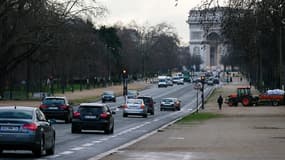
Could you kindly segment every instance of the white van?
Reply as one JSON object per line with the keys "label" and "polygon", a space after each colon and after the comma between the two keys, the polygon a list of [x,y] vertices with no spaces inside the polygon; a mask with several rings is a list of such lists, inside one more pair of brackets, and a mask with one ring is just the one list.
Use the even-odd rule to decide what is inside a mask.
{"label": "white van", "polygon": [[163,87],[167,87],[168,86],[167,81],[167,77],[165,76],[158,76],[158,88]]}

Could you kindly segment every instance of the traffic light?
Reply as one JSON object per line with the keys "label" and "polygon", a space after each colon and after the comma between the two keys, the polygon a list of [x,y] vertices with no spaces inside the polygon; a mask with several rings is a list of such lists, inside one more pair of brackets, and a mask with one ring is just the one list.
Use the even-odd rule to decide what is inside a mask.
{"label": "traffic light", "polygon": [[128,75],[127,70],[124,69],[122,72],[122,75],[124,79],[128,78]]}

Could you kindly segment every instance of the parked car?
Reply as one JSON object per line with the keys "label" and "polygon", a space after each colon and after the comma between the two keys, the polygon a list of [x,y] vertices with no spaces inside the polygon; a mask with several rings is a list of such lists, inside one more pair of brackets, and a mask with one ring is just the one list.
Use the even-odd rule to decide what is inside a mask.
{"label": "parked car", "polygon": [[148,110],[146,111],[152,115],[154,115],[154,109],[155,111],[154,107],[155,109],[154,105],[155,103],[152,97],[150,96],[139,96],[138,99],[142,99],[143,100],[145,105],[146,105]]}
{"label": "parked car", "polygon": [[45,97],[42,102],[42,103],[39,108],[45,115],[48,119],[56,119],[65,120],[66,123],[70,123],[72,119],[73,109],[69,104],[67,98],[65,97]]}
{"label": "parked car", "polygon": [[137,98],[137,97],[139,94],[140,93],[136,90],[128,90],[127,95],[128,100],[129,99],[133,99]]}
{"label": "parked car", "polygon": [[173,86],[173,82],[172,77],[167,76],[166,79],[167,86]]}
{"label": "parked car", "polygon": [[76,112],[74,112],[72,121],[71,132],[74,133],[79,133],[83,131],[81,130],[102,130],[107,134],[112,134],[114,131],[114,119],[113,114],[115,114],[115,112],[111,110],[107,104],[95,103],[82,103]]}
{"label": "parked car", "polygon": [[123,105],[123,117],[128,117],[128,115],[140,115],[144,117],[145,118],[147,118],[148,114],[148,106],[144,104],[144,103],[143,99],[128,99],[126,103],[126,104]]}
{"label": "parked car", "polygon": [[180,110],[181,108],[181,101],[179,99],[175,98],[163,98],[161,101],[160,107],[160,111],[169,110],[174,110],[172,111]]}
{"label": "parked car", "polygon": [[54,154],[55,150],[55,130],[51,124],[51,122],[47,121],[43,113],[39,109],[34,107],[14,106],[4,106],[0,108],[0,154],[5,150],[31,150],[38,158],[45,153],[48,155]]}
{"label": "parked car", "polygon": [[114,92],[112,91],[104,91],[102,95],[101,102],[102,100],[102,104],[103,103],[111,101],[112,102],[116,102],[116,96]]}

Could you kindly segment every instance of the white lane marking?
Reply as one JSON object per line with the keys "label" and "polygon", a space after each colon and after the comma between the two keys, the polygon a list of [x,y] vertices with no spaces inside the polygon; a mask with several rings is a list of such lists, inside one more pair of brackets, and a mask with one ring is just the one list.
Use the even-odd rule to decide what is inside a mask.
{"label": "white lane marking", "polygon": [[87,143],[80,146],[84,147],[88,147],[94,145],[94,143]]}
{"label": "white lane marking", "polygon": [[71,148],[71,150],[76,151],[82,150],[86,148],[82,147],[73,147],[75,148]]}
{"label": "white lane marking", "polygon": [[92,143],[101,143],[103,141],[92,141]]}
{"label": "white lane marking", "polygon": [[52,159],[62,156],[60,155],[53,155],[48,157],[50,158],[51,159]]}
{"label": "white lane marking", "polygon": [[153,122],[156,122],[161,120],[158,118],[154,119]]}
{"label": "white lane marking", "polygon": [[107,138],[104,138],[100,139],[100,141],[105,141],[109,139]]}
{"label": "white lane marking", "polygon": [[169,137],[169,139],[178,140],[184,140],[186,138],[182,137]]}
{"label": "white lane marking", "polygon": [[73,151],[66,151],[59,154],[63,155],[66,155],[74,153]]}
{"label": "white lane marking", "polygon": [[191,160],[192,158],[192,156],[188,154],[186,154],[183,158],[182,160]]}

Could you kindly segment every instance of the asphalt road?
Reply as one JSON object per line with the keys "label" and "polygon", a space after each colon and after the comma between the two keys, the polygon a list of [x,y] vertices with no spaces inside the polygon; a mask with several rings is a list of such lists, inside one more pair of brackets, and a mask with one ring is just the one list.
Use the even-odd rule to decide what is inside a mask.
{"label": "asphalt road", "polygon": [[[175,85],[171,87],[163,88],[159,88],[155,85],[148,89],[140,92],[140,95],[148,95],[153,96],[155,103],[155,115],[149,115],[148,118],[144,118],[137,116],[130,116],[126,118],[123,118],[121,110],[116,108],[123,103],[123,97],[118,97],[116,103],[109,103],[112,109],[116,110],[115,119],[115,127],[114,134],[106,135],[99,131],[96,132],[90,131],[79,134],[71,134],[71,124],[66,124],[60,121],[57,122],[54,126],[56,130],[56,150],[54,155],[41,157],[42,160],[46,159],[75,160],[85,160],[93,157],[125,144],[130,142],[151,132],[172,121],[192,112],[196,110],[197,102],[196,95],[197,91],[193,89],[193,84],[186,83],[183,85]],[[181,111],[164,111],[162,112],[159,110],[160,100],[166,97],[178,97],[182,102]],[[1,159],[9,160],[13,159],[34,159],[34,156],[28,151],[4,151],[3,155],[1,155]],[[205,86],[205,96],[209,93],[212,87]],[[199,104],[201,100],[199,95]]]}

